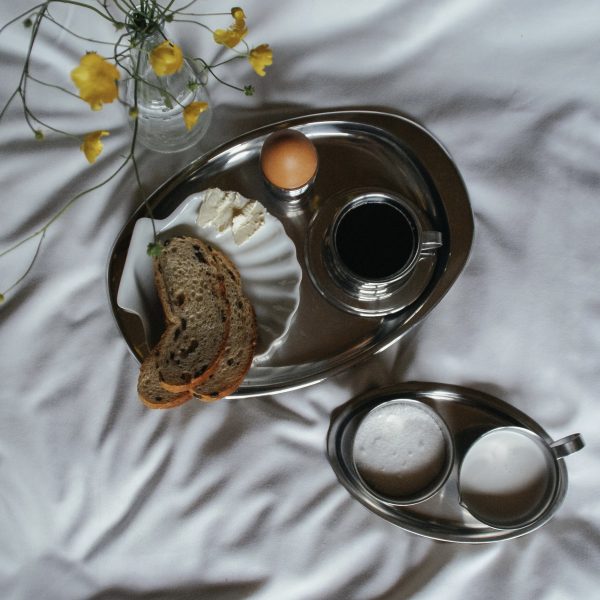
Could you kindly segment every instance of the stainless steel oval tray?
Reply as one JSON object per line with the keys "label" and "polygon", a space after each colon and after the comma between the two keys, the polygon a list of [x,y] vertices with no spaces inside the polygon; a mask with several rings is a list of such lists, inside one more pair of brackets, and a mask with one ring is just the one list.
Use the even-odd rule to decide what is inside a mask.
{"label": "stainless steel oval tray", "polygon": [[[552,440],[543,428],[524,413],[496,397],[473,389],[436,383],[409,382],[367,392],[337,408],[332,415],[327,441],[327,449],[329,460],[339,480],[354,498],[378,515],[405,530],[425,537],[450,542],[479,543],[506,540],[524,535],[540,527],[552,517],[564,498],[567,488],[567,468],[562,460],[557,461],[558,481],[546,508],[535,521],[524,527],[516,529],[496,529],[479,522],[460,504],[457,482],[457,467],[469,446],[484,432],[497,427],[510,425],[523,427],[537,434],[550,444]],[[408,506],[394,506],[363,492],[355,468],[344,459],[350,451],[356,428],[362,417],[377,404],[393,398],[414,399],[429,405],[440,414],[448,426],[454,439],[456,454],[455,466],[448,479],[439,492],[424,502]]]}
{"label": "stainless steel oval tray", "polygon": [[[286,338],[267,361],[251,368],[243,384],[233,396],[244,397],[278,393],[316,383],[369,357],[396,342],[431,311],[447,292],[465,266],[473,238],[473,219],[467,193],[459,171],[441,144],[421,126],[404,117],[375,111],[337,111],[302,116],[252,131],[199,158],[156,190],[148,200],[156,219],[163,219],[192,194],[211,187],[237,191],[246,197],[257,199],[282,222],[287,234],[294,243],[303,272],[299,307]],[[348,314],[328,302],[315,288],[307,271],[304,248],[308,224],[321,206],[342,191],[369,188],[384,188],[410,199],[423,212],[445,241],[439,250],[431,278],[421,295],[410,305],[396,313],[378,318]],[[275,130],[286,127],[298,128],[314,142],[319,155],[319,169],[313,188],[303,202],[293,206],[274,195],[263,182],[259,166],[259,154],[265,137]],[[108,292],[116,322],[135,357],[140,361],[148,350],[140,320],[119,307],[116,301],[120,280],[134,225],[139,218],[147,215],[143,203],[129,219],[114,243],[108,267]]]}

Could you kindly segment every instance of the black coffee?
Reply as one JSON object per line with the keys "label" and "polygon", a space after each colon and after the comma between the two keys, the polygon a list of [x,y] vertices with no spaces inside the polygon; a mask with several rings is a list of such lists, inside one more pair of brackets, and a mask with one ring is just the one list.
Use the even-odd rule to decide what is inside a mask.
{"label": "black coffee", "polygon": [[340,259],[350,271],[361,278],[369,280],[385,279],[400,271],[411,259],[415,246],[415,234],[413,226],[399,209],[387,203],[379,202],[366,202],[351,209],[340,219],[335,236],[335,242]]}

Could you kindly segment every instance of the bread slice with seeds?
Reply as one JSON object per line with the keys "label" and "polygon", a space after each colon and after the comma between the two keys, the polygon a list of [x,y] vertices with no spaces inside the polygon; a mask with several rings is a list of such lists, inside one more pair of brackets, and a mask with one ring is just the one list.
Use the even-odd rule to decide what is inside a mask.
{"label": "bread slice with seeds", "polygon": [[143,403],[152,408],[171,408],[184,403],[194,396],[206,402],[217,400],[231,394],[240,386],[250,367],[254,353],[257,339],[257,328],[254,310],[249,300],[243,293],[241,277],[231,260],[220,251],[199,239],[181,236],[166,241],[161,255],[154,259],[155,282],[166,320],[166,328],[158,343],[142,364],[138,381],[138,393]]}
{"label": "bread slice with seeds", "polygon": [[150,408],[166,409],[178,406],[186,402],[192,398],[192,394],[189,390],[175,393],[166,391],[162,386],[158,374],[157,357],[153,351],[143,362],[140,371],[137,390],[141,401]]}
{"label": "bread slice with seeds", "polygon": [[170,392],[184,392],[206,380],[216,368],[225,349],[230,323],[230,308],[225,293],[224,276],[220,271],[211,247],[198,239],[181,235],[166,241],[160,256],[154,259],[156,287],[164,310],[167,326],[155,349],[156,365],[162,388]]}
{"label": "bread slice with seeds", "polygon": [[220,399],[234,392],[240,386],[250,367],[254,353],[257,337],[257,328],[254,310],[249,300],[243,293],[240,275],[233,263],[222,253],[215,249],[215,257],[225,278],[225,291],[231,310],[229,333],[225,351],[220,360],[218,368],[210,375],[206,381],[193,387],[193,394],[201,400],[209,402]]}

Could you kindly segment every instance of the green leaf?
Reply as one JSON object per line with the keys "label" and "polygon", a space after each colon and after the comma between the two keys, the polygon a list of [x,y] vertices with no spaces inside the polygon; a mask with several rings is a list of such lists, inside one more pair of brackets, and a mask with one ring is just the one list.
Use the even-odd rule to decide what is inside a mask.
{"label": "green leaf", "polygon": [[158,257],[162,253],[163,247],[162,243],[160,242],[152,242],[148,244],[147,248],[147,252],[148,256],[154,257]]}

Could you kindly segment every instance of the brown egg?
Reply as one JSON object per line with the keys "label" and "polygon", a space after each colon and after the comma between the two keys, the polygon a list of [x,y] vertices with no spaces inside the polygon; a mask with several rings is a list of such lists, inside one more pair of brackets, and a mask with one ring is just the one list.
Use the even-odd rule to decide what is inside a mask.
{"label": "brown egg", "polygon": [[260,158],[262,171],[266,179],[274,186],[286,190],[295,190],[303,187],[313,178],[317,171],[318,161],[316,149],[308,137],[299,131],[292,129],[277,130],[268,136],[263,145]]}

